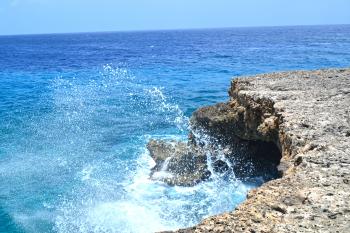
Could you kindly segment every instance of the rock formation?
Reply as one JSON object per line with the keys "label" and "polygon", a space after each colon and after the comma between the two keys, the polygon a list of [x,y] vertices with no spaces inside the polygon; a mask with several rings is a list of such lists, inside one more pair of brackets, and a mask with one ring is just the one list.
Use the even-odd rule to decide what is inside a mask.
{"label": "rock formation", "polygon": [[[187,229],[178,230],[179,233],[200,232],[335,232],[350,232],[350,69],[329,69],[331,70],[301,71],[268,74],[233,79],[229,92],[230,98],[229,102],[199,109],[195,112],[191,120],[194,130],[199,128],[217,137],[220,142],[228,144],[237,141],[248,143],[248,150],[261,147],[278,148],[279,153],[251,153],[253,159],[261,159],[274,162],[280,161],[278,167],[282,177],[268,182],[256,189],[249,192],[247,200],[231,212],[208,218],[198,225]],[[167,156],[160,156],[160,160],[164,161]]]}
{"label": "rock formation", "polygon": [[206,179],[210,176],[210,172],[208,171],[205,151],[195,145],[187,144],[183,142],[171,141],[168,142],[160,140],[151,140],[147,146],[151,156],[156,163],[155,167],[151,170],[151,177],[154,179],[160,180],[170,185],[192,186]]}
{"label": "rock formation", "polygon": [[[237,137],[227,137],[222,135],[226,129],[217,131],[223,133],[221,134],[206,131],[206,128],[196,122],[196,114],[192,116],[193,124],[193,130],[190,134],[189,139],[187,143],[178,141],[150,140],[147,146],[151,156],[156,164],[152,169],[150,175],[153,180],[158,180],[167,183],[168,185],[189,186],[195,185],[202,181],[210,179],[213,173],[223,175],[233,175],[237,178],[247,181],[251,179],[253,180],[257,177],[263,178],[266,181],[275,178],[279,176],[277,166],[280,161],[280,152],[274,144],[269,142],[250,140],[244,140]],[[218,113],[215,110],[210,112],[207,116],[210,122],[214,121],[213,117]]]}

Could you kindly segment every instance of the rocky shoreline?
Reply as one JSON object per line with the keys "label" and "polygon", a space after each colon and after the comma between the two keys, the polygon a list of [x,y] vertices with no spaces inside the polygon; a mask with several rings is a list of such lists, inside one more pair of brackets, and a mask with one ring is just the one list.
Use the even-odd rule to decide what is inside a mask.
{"label": "rocky shoreline", "polygon": [[[192,132],[187,143],[150,141],[148,147],[157,164],[151,174],[170,171],[176,176],[163,178],[165,182],[175,185],[193,185],[210,177],[203,153],[203,146],[196,138],[196,131],[200,130],[215,138],[220,145],[227,145],[232,147],[220,149],[228,151],[226,158],[238,157],[231,152],[240,148],[242,161],[258,161],[254,166],[257,172],[275,168],[279,175],[248,194],[247,199],[233,211],[208,218],[196,226],[176,231],[181,233],[196,232],[350,232],[350,69],[330,69],[324,70],[275,73],[233,79],[229,92],[230,98],[228,102],[198,109],[191,118]],[[226,169],[227,161],[220,161],[217,167],[218,171]]]}

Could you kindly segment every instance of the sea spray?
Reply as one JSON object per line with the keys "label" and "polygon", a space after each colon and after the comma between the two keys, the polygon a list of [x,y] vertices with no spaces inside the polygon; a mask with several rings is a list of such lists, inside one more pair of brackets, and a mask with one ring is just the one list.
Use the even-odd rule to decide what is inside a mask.
{"label": "sea spray", "polygon": [[[154,164],[144,147],[150,139],[187,140],[187,119],[196,108],[227,100],[227,89],[233,76],[270,72],[280,70],[300,70],[348,66],[350,59],[350,27],[346,25],[310,27],[284,27],[170,31],[107,33],[89,33],[10,36],[0,37],[0,232],[123,232],[153,231],[164,229],[173,229],[196,224],[206,216],[231,210],[244,199],[247,190],[262,183],[264,179],[237,179],[231,172],[217,173],[209,180],[192,187],[172,187],[149,179],[150,170]],[[242,167],[242,172],[251,173],[247,165],[238,160],[231,164],[224,160],[229,167]],[[159,95],[166,97],[166,104],[173,106],[165,110]],[[223,159],[218,151],[209,165]],[[177,112],[182,110],[184,118]],[[222,154],[226,156],[224,146]]]}
{"label": "sea spray", "polygon": [[[234,182],[222,179],[218,177],[193,187],[171,187],[163,183],[150,179],[149,175],[154,163],[145,148],[145,144],[153,134],[146,129],[138,130],[138,134],[133,141],[114,147],[120,153],[111,151],[110,156],[114,157],[108,166],[116,169],[110,177],[104,170],[106,165],[97,160],[93,165],[89,163],[83,166],[81,170],[77,172],[80,182],[72,188],[71,194],[65,195],[61,198],[55,223],[55,229],[59,232],[147,232],[174,229],[194,225],[205,217],[232,209],[236,203],[243,199],[246,192],[250,187],[237,180]],[[72,100],[75,106],[83,106],[78,110],[74,108],[74,112],[81,111],[82,114],[91,114],[93,119],[96,111],[100,111],[98,101],[109,101],[113,99],[112,93],[117,93],[119,102],[121,98],[124,104],[123,111],[118,113],[131,117],[140,118],[144,125],[174,125],[179,131],[171,135],[155,135],[156,138],[183,138],[186,134],[188,127],[188,120],[176,104],[170,103],[160,87],[148,87],[138,83],[136,77],[125,77],[129,72],[115,70],[108,66],[104,70],[102,83],[100,84],[94,80],[87,87],[71,84],[68,93],[66,88],[63,96],[68,100],[68,106]],[[83,116],[85,123],[96,121]],[[110,113],[114,114],[111,109],[104,109]],[[129,125],[130,130],[135,130],[133,125]],[[57,92],[61,92],[60,87],[56,86]],[[65,111],[67,110],[66,104],[63,104]],[[157,114],[161,114],[161,118],[157,118]],[[132,154],[124,154],[129,150]],[[71,97],[78,96],[78,100]],[[113,107],[118,109],[118,105]]]}
{"label": "sea spray", "polygon": [[145,147],[150,138],[186,140],[189,127],[187,117],[173,99],[165,94],[166,89],[146,82],[126,69],[107,65],[92,75],[86,76],[85,72],[73,75],[63,74],[49,81],[47,92],[41,94],[39,101],[42,111],[34,112],[21,124],[12,125],[14,132],[22,132],[23,136],[3,147],[5,155],[10,153],[12,157],[4,157],[0,169],[3,179],[4,191],[16,194],[16,199],[8,199],[4,208],[4,214],[10,213],[9,218],[13,227],[28,232],[150,232],[174,229],[194,225],[207,216],[231,210],[244,199],[246,192],[256,184],[246,184],[240,181],[217,177],[193,187],[171,187],[161,182],[150,179],[150,170],[155,165]]}

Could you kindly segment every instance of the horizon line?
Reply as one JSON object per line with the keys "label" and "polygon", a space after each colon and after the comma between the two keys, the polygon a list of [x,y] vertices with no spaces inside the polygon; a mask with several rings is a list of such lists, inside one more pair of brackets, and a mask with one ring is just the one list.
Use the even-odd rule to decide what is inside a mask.
{"label": "horizon line", "polygon": [[348,23],[340,23],[338,24],[313,24],[279,25],[274,25],[240,26],[234,26],[212,27],[204,27],[182,28],[175,28],[153,29],[140,29],[122,30],[100,31],[87,31],[65,32],[56,32],[34,33],[4,34],[0,34],[0,37],[17,36],[29,36],[52,35],[58,35],[81,34],[87,34],[110,33],[124,33],[149,32],[172,31],[180,31],[203,30],[210,30],[231,29],[254,28],[264,28],[287,27],[303,27],[332,26],[350,26],[350,24]]}

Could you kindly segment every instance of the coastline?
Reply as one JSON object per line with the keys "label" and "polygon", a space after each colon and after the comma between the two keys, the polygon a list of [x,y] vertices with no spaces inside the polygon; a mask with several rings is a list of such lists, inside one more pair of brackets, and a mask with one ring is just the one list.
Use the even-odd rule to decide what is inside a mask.
{"label": "coastline", "polygon": [[[249,192],[245,201],[231,212],[207,218],[196,226],[190,228],[178,230],[179,233],[198,232],[346,232],[350,227],[350,129],[350,68],[307,71],[298,71],[266,74],[233,79],[229,92],[230,100],[225,104],[230,107],[219,117],[211,112],[218,112],[215,106],[201,108],[194,113],[195,122],[204,118],[208,124],[201,125],[208,128],[219,126],[240,125],[239,129],[231,131],[233,135],[246,140],[273,142],[280,150],[282,157],[278,169],[282,172],[282,177],[268,182],[256,189]],[[236,117],[239,113],[243,117]]]}

